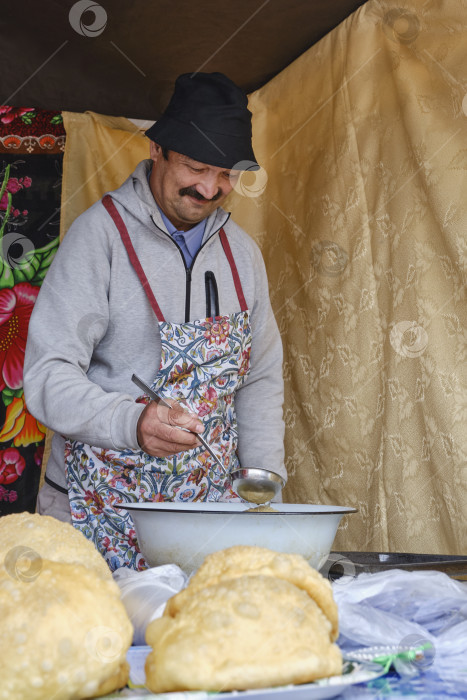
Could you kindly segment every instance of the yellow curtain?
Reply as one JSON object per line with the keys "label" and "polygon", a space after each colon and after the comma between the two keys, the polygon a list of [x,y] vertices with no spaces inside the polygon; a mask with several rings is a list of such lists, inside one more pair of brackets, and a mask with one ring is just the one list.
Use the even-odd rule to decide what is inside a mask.
{"label": "yellow curtain", "polygon": [[[286,459],[289,476],[285,501],[356,506],[359,513],[345,518],[333,546],[341,550],[465,553],[467,500],[467,412],[465,272],[467,268],[466,205],[467,68],[465,61],[467,10],[458,0],[382,2],[370,1],[251,97],[255,152],[265,170],[243,176],[229,203],[233,216],[262,247],[270,280],[271,298],[284,343]],[[124,134],[95,115],[66,115],[67,140],[63,216],[64,226],[106,190],[119,185],[148,150],[141,136]]]}
{"label": "yellow curtain", "polygon": [[108,191],[118,188],[131,173],[139,161],[149,157],[149,148],[148,141],[140,129],[126,118],[101,115],[93,112],[77,113],[63,112],[64,125],[66,132],[66,146],[64,155],[60,233],[62,239],[75,218],[97,201]]}
{"label": "yellow curtain", "polygon": [[285,345],[287,483],[285,500],[357,506],[359,514],[346,517],[334,544],[335,549],[466,554],[467,541],[467,334],[465,288],[467,264],[467,147],[467,62],[467,7],[456,0],[430,2],[411,0],[407,2],[368,2],[252,97],[256,154],[269,177],[265,192],[254,198],[255,182],[234,207],[236,218],[261,244],[270,277],[272,301]]}

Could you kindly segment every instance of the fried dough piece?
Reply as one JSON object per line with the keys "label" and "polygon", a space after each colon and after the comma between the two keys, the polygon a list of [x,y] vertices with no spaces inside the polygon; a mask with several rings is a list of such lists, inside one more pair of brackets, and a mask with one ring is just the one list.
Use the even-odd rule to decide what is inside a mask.
{"label": "fried dough piece", "polygon": [[260,506],[253,507],[246,510],[245,512],[269,512],[277,513],[281,512],[269,506],[263,505],[258,505]]}
{"label": "fried dough piece", "polygon": [[2,623],[0,629],[0,700],[78,700],[108,693],[125,685],[128,678],[128,666],[126,662],[126,653],[132,641],[133,630],[120,598],[119,586],[111,580],[105,580],[92,571],[79,564],[52,562],[44,559],[35,574],[25,579],[20,572],[9,571],[0,566],[0,609],[2,613]]}
{"label": "fried dough piece", "polygon": [[285,580],[267,575],[245,575],[202,588],[197,588],[172,615],[166,614],[148,625],[146,640],[153,648],[146,661],[146,680],[148,688],[156,693],[174,691],[202,689],[216,691],[265,687],[284,684],[309,682],[319,678],[342,673],[342,658],[338,647],[330,641],[330,624],[318,606],[305,591]]}
{"label": "fried dough piece", "polygon": [[76,563],[82,564],[104,579],[111,580],[112,575],[104,559],[90,541],[80,532],[70,524],[58,520],[50,516],[45,516],[25,512],[18,514],[11,514],[0,518],[0,563],[10,570],[22,565],[26,568],[30,567],[33,574],[34,567],[40,565],[41,559],[59,562]]}
{"label": "fried dough piece", "polygon": [[298,554],[288,554],[276,552],[265,548],[239,545],[222,550],[209,555],[191,579],[188,587],[179,594],[168,601],[167,608],[168,614],[174,615],[184,606],[186,601],[193,593],[201,588],[212,586],[229,579],[233,579],[246,575],[260,575],[278,578],[288,581],[304,591],[315,601],[331,624],[331,640],[335,641],[338,636],[338,615],[337,606],[333,598],[331,583],[308,564],[304,557]]}
{"label": "fried dough piece", "polygon": [[114,675],[100,683],[96,692],[94,693],[93,698],[104,696],[122,688],[127,685],[130,671],[130,666],[126,660],[122,662]]}

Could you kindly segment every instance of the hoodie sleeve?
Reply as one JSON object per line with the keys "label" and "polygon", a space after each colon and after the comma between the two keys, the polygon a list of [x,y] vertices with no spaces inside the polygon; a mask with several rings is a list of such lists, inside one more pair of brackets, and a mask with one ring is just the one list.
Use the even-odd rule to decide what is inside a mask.
{"label": "hoodie sleeve", "polygon": [[42,285],[30,319],[23,375],[25,398],[29,412],[49,428],[66,437],[100,447],[114,449],[138,449],[136,427],[139,416],[145,406],[136,403],[132,396],[116,392],[107,392],[87,378],[93,350],[106,333],[109,323],[108,295],[112,242],[112,223],[99,201],[75,221],[62,242]]}
{"label": "hoodie sleeve", "polygon": [[254,243],[254,263],[255,297],[250,313],[252,332],[252,342],[250,364],[251,369],[246,382],[236,393],[235,400],[239,437],[238,454],[241,465],[245,467],[259,467],[278,473],[286,479],[287,475],[284,464],[283,380],[282,369],[282,342],[270,303],[267,276],[263,260],[259,249]]}

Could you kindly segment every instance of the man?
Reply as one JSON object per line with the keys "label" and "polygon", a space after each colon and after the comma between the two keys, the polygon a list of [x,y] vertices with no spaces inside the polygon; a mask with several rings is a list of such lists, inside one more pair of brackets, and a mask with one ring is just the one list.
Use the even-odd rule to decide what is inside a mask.
{"label": "man", "polygon": [[[251,118],[245,94],[222,73],[180,75],[170,104],[160,120],[145,133],[151,139],[149,160],[143,161],[121,187],[92,206],[74,222],[61,245],[41,289],[31,318],[24,370],[24,390],[29,411],[55,432],[44,486],[38,497],[39,512],[72,521],[103,553],[112,569],[122,566],[145,568],[128,512],[116,507],[124,501],[176,501],[229,500],[237,498],[228,479],[191,431],[202,433],[228,470],[240,465],[266,468],[286,476],[283,464],[283,394],[281,341],[269,301],[266,273],[259,249],[220,206],[230,192],[245,161],[257,167],[251,144]],[[134,372],[174,404],[171,410],[148,400],[130,380]]]}

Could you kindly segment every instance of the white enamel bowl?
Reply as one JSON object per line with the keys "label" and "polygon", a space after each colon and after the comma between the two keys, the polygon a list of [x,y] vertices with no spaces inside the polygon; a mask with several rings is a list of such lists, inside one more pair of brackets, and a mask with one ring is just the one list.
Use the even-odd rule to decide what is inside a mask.
{"label": "white enamel bowl", "polygon": [[150,567],[171,563],[177,564],[188,574],[197,569],[209,553],[235,545],[256,545],[282,552],[302,554],[312,566],[318,569],[324,564],[330,552],[341,518],[346,514],[357,512],[355,508],[332,506],[272,503],[272,507],[279,513],[261,512],[245,513],[251,503],[130,503],[120,507],[129,511],[134,522],[138,541],[143,554]]}

